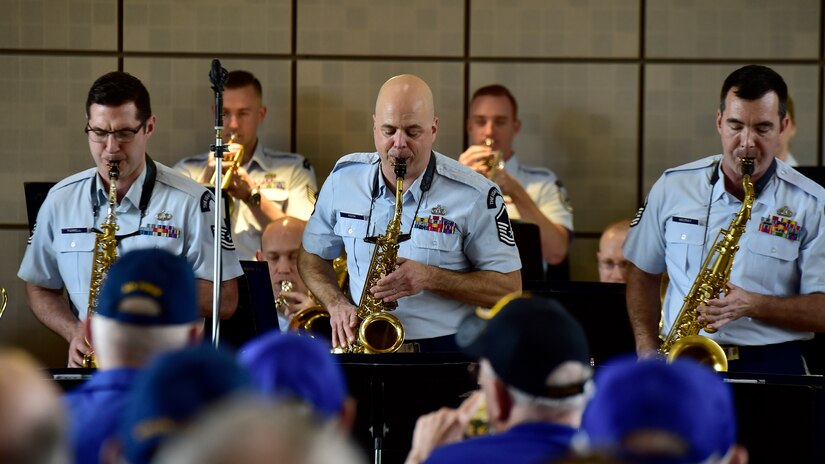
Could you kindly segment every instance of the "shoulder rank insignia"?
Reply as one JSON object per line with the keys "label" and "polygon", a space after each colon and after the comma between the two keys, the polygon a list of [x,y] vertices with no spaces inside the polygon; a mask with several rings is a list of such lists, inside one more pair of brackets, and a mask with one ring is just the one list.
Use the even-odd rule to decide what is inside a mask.
{"label": "shoulder rank insignia", "polygon": [[780,208],[776,211],[777,215],[785,217],[791,217],[795,214],[794,213],[788,206],[784,206]]}
{"label": "shoulder rank insignia", "polygon": [[172,214],[167,211],[164,210],[158,213],[157,213],[156,217],[158,221],[167,221],[172,219]]}
{"label": "shoulder rank insignia", "polygon": [[430,210],[433,215],[437,215],[442,216],[446,214],[446,210],[444,206],[439,204],[437,205]]}

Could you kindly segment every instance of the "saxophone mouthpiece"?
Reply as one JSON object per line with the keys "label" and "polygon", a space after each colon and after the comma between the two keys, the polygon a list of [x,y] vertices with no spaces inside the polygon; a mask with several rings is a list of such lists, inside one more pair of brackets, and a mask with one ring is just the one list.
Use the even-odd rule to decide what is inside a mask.
{"label": "saxophone mouthpiece", "polygon": [[398,159],[394,165],[394,171],[397,178],[404,179],[406,174],[406,159]]}
{"label": "saxophone mouthpiece", "polygon": [[742,175],[746,175],[751,176],[754,170],[755,158],[749,157],[743,157],[738,160],[740,160]]}

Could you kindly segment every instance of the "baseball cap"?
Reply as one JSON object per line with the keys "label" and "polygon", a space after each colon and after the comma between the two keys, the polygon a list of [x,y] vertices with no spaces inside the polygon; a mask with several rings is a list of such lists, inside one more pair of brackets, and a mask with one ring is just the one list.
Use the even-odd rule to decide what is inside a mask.
{"label": "baseball cap", "polygon": [[100,291],[96,314],[125,323],[139,325],[171,325],[195,322],[199,316],[197,307],[195,278],[190,264],[182,257],[174,255],[164,250],[151,248],[135,250],[126,253],[111,265]]}
{"label": "baseball cap", "polygon": [[563,398],[584,392],[584,383],[561,387],[547,387],[546,378],[564,362],[575,361],[589,366],[589,349],[584,331],[579,324],[557,300],[526,294],[512,294],[503,298],[489,310],[478,309],[463,319],[456,334],[456,342],[465,353],[473,357],[487,359],[498,377],[506,383],[532,395],[553,398]]}
{"label": "baseball cap", "polygon": [[[680,359],[669,364],[659,360],[637,360],[632,355],[607,364],[595,375],[596,391],[584,413],[582,424],[594,449],[613,449],[646,463],[699,463],[713,456],[723,457],[736,440],[736,419],[730,387],[710,369],[692,360]],[[664,454],[641,450],[628,449],[627,439],[638,431],[658,431],[667,433],[681,443],[681,449]]]}
{"label": "baseball cap", "polygon": [[319,415],[328,418],[336,417],[341,411],[347,396],[347,384],[342,370],[330,354],[328,345],[310,337],[300,336],[293,333],[285,333],[275,330],[257,337],[242,347],[238,361],[249,370],[254,385],[265,394],[269,396],[293,398],[303,401],[311,405]]}
{"label": "baseball cap", "polygon": [[128,405],[125,410],[119,433],[124,446],[124,453],[130,464],[137,464],[150,462],[156,450],[164,440],[175,434],[197,415],[210,406],[235,393],[251,392],[251,383],[248,374],[229,353],[214,349],[209,345],[204,344],[161,355],[139,375],[130,394]]}

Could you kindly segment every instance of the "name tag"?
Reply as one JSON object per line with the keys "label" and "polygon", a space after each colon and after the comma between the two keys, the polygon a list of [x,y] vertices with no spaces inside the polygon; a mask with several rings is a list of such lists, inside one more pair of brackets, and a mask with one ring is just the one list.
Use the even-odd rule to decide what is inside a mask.
{"label": "name tag", "polygon": [[353,219],[360,220],[366,220],[366,216],[354,213],[345,212],[341,211],[343,212],[340,212],[340,217],[343,218]]}
{"label": "name tag", "polygon": [[93,229],[85,227],[75,227],[73,228],[62,228],[61,231],[62,234],[71,234],[88,233],[93,231]]}
{"label": "name tag", "polygon": [[677,216],[673,216],[671,220],[674,222],[681,223],[698,225],[700,224],[699,220],[691,218],[681,217]]}

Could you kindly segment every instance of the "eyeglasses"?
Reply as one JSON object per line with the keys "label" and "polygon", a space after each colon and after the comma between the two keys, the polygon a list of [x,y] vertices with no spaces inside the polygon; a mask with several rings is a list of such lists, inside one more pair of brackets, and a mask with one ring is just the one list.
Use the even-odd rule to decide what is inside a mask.
{"label": "eyeglasses", "polygon": [[109,134],[110,135],[114,136],[115,140],[120,143],[127,143],[133,141],[137,133],[145,127],[146,121],[144,121],[136,129],[121,129],[113,131],[107,131],[102,129],[92,128],[88,126],[83,130],[87,135],[90,141],[97,143],[104,143],[108,141]]}
{"label": "eyeglasses", "polygon": [[613,268],[619,267],[623,271],[627,270],[630,264],[628,260],[622,260],[617,262],[610,259],[600,260],[598,262],[599,267],[609,271],[615,269]]}

